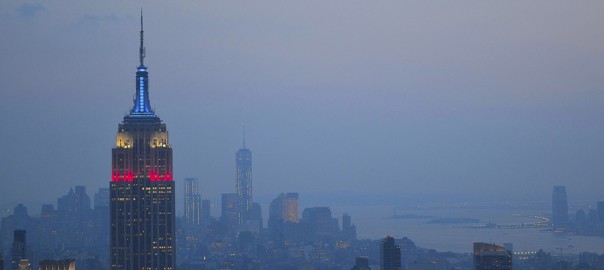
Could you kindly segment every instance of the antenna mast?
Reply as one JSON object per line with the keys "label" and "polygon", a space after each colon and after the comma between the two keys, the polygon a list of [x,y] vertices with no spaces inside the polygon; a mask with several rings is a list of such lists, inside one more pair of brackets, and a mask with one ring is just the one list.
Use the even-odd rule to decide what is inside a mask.
{"label": "antenna mast", "polygon": [[140,39],[139,58],[141,68],[142,67],[144,67],[145,48],[144,45],[144,39],[143,20],[143,12],[141,7],[141,22]]}

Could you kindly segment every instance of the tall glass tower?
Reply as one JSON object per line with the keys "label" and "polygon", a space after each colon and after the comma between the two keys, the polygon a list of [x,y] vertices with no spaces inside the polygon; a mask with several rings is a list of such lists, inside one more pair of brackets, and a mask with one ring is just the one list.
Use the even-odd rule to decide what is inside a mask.
{"label": "tall glass tower", "polygon": [[136,73],[136,88],[133,107],[118,126],[116,145],[112,150],[112,167],[110,189],[110,245],[111,269],[130,270],[170,270],[175,268],[175,193],[172,170],[172,150],[168,140],[168,134],[166,126],[154,112],[150,105],[148,71],[144,64],[145,50],[143,42],[143,19],[141,13],[140,47],[139,52],[140,63]]}
{"label": "tall glass tower", "polygon": [[246,221],[249,211],[252,207],[252,152],[246,148],[245,143],[245,131],[244,133],[243,142],[243,146],[236,154],[236,188],[239,202],[240,218],[240,222]]}
{"label": "tall glass tower", "polygon": [[564,186],[554,186],[552,194],[552,225],[555,230],[560,229],[564,229],[568,227],[568,223],[569,219],[568,214],[568,207],[566,187]]}
{"label": "tall glass tower", "polygon": [[198,193],[198,178],[185,178],[185,218],[186,224],[193,225],[201,225],[201,197]]}

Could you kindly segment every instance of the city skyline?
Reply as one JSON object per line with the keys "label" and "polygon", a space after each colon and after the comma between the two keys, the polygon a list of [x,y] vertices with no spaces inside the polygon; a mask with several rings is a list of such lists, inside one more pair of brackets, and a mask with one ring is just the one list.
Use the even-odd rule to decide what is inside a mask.
{"label": "city skyline", "polygon": [[[301,3],[295,9],[278,4],[256,7],[245,4],[192,4],[188,6],[151,1],[145,4],[153,45],[154,88],[163,89],[154,103],[172,128],[172,144],[179,145],[174,177],[180,184],[185,177],[196,177],[207,186],[200,195],[217,203],[220,193],[232,192],[232,153],[237,150],[241,125],[245,125],[255,151],[254,196],[267,202],[282,192],[325,193],[409,194],[409,185],[420,195],[458,195],[478,194],[476,186],[491,189],[494,196],[506,197],[506,192],[522,198],[549,200],[551,185],[566,185],[571,202],[576,196],[594,201],[602,199],[597,190],[602,190],[599,153],[603,151],[604,128],[600,122],[604,115],[601,73],[604,61],[601,53],[604,43],[597,31],[602,24],[600,3],[543,5],[535,4],[443,4],[440,8],[424,4],[392,4],[381,6],[355,3],[338,5],[323,4],[322,11]],[[84,185],[94,190],[104,185],[110,163],[106,150],[112,142],[114,120],[124,115],[129,102],[131,79],[129,71],[135,58],[131,39],[140,3],[72,5],[65,1],[25,3],[10,1],[2,3],[0,31],[12,42],[0,45],[5,54],[0,66],[7,76],[0,82],[1,110],[10,128],[1,134],[11,154],[2,158],[1,180],[17,183],[2,191],[0,205],[4,210],[22,202],[31,207],[51,201],[68,186]],[[47,192],[28,197],[29,187],[34,185]],[[161,14],[163,10],[182,15],[170,17]],[[496,14],[498,19],[486,19],[482,14]],[[564,11],[563,21],[556,15]],[[36,74],[35,79],[21,74]],[[363,186],[368,180],[376,185]]]}

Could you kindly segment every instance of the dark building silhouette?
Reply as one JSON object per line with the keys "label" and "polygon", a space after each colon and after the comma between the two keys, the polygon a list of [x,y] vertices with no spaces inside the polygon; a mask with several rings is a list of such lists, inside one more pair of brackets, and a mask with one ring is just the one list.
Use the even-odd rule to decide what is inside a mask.
{"label": "dark building silhouette", "polygon": [[512,270],[512,255],[511,251],[502,246],[487,243],[475,242],[473,245],[473,264],[475,270]]}
{"label": "dark building silhouette", "polygon": [[11,250],[11,263],[12,269],[17,269],[19,268],[19,264],[22,259],[26,259],[26,231],[24,230],[15,230],[14,233],[12,245]]}
{"label": "dark building silhouette", "polygon": [[239,208],[240,204],[239,203],[239,198],[238,194],[234,193],[230,193],[226,194],[222,194],[221,206],[221,220],[227,227],[231,232],[237,231],[239,224],[239,212],[240,214]]}
{"label": "dark building silhouette", "polygon": [[136,88],[133,107],[118,126],[116,146],[112,151],[112,177],[110,185],[110,240],[111,269],[135,270],[146,269],[166,270],[175,268],[175,193],[172,170],[172,149],[168,140],[168,132],[166,126],[151,108],[149,96],[149,82],[147,68],[144,64],[145,50],[143,43],[142,13],[141,22],[139,57],[140,62],[136,74]]}
{"label": "dark building silhouette", "polygon": [[94,195],[94,207],[95,209],[99,207],[109,207],[110,197],[110,192],[109,188],[100,188]]}
{"label": "dark building silhouette", "polygon": [[185,178],[185,223],[189,225],[201,225],[201,197],[198,192],[198,179],[194,178]]}
{"label": "dark building silhouette", "polygon": [[71,259],[67,259],[65,260],[43,260],[39,262],[39,270],[75,270],[75,260]]}
{"label": "dark building silhouette", "polygon": [[380,270],[402,270],[401,253],[400,247],[396,245],[394,237],[390,236],[386,236],[382,241],[380,247]]}
{"label": "dark building silhouette", "polygon": [[236,191],[239,198],[240,222],[244,222],[249,214],[248,212],[252,207],[253,202],[252,197],[252,152],[246,148],[245,143],[245,133],[244,131],[243,143],[243,147],[237,151],[236,156]]}
{"label": "dark building silhouette", "polygon": [[0,251],[0,270],[4,270],[4,257],[2,251]]}
{"label": "dark building silhouette", "polygon": [[255,236],[259,235],[263,227],[262,211],[261,207],[259,203],[253,203],[251,208],[247,211],[247,217],[244,223],[242,223],[242,229],[252,232]]}
{"label": "dark building silhouette", "polygon": [[301,222],[305,231],[305,235],[308,239],[315,240],[333,240],[333,238],[336,234],[338,229],[337,226],[337,220],[335,224],[329,207],[314,207],[304,209]]}
{"label": "dark building silhouette", "polygon": [[566,188],[565,186],[554,186],[552,196],[552,224],[554,229],[563,229],[567,228],[568,224],[568,206]]}
{"label": "dark building silhouette", "polygon": [[342,237],[343,239],[351,241],[356,240],[356,226],[352,223],[351,216],[346,213],[345,212],[342,216]]}
{"label": "dark building silhouette", "polygon": [[201,219],[205,221],[209,221],[211,217],[211,201],[206,199],[207,200],[202,200],[201,209]]}
{"label": "dark building silhouette", "polygon": [[350,269],[353,270],[371,270],[371,268],[369,266],[369,261],[367,257],[356,257],[355,261],[355,265]]}
{"label": "dark building silhouette", "polygon": [[597,206],[598,220],[600,223],[604,223],[604,201],[599,201],[598,203],[597,201]]}
{"label": "dark building silhouette", "polygon": [[75,186],[75,191],[71,188],[68,194],[57,199],[58,205],[58,209],[59,215],[84,216],[90,213],[91,207],[91,201],[89,196],[87,195],[85,186]]}

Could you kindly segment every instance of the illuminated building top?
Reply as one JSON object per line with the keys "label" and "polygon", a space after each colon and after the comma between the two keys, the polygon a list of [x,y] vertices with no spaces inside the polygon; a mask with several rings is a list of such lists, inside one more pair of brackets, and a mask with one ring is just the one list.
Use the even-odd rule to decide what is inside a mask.
{"label": "illuminated building top", "polygon": [[134,105],[130,113],[131,116],[153,116],[155,115],[151,107],[150,103],[148,87],[148,75],[147,68],[144,64],[145,53],[144,40],[143,17],[141,11],[141,25],[140,36],[139,59],[140,65],[138,66],[136,76],[136,87],[137,85],[136,93],[134,99]]}

